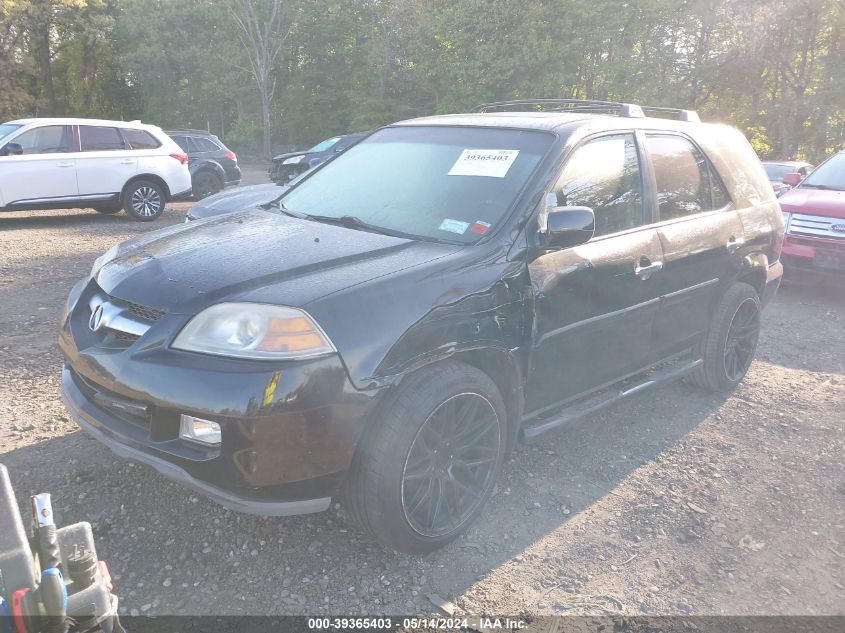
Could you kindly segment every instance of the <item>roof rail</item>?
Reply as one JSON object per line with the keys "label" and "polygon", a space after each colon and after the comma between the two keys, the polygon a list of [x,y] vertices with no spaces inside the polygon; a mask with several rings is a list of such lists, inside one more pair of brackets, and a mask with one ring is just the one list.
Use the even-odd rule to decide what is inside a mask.
{"label": "roof rail", "polygon": [[645,118],[646,111],[660,114],[674,114],[678,120],[690,122],[701,122],[696,111],[672,108],[651,106],[641,106],[637,104],[595,100],[565,99],[521,99],[481,104],[472,109],[471,112],[486,113],[494,111],[504,111],[515,108],[530,108],[543,111],[564,112],[580,112],[612,114],[622,117],[635,118]]}

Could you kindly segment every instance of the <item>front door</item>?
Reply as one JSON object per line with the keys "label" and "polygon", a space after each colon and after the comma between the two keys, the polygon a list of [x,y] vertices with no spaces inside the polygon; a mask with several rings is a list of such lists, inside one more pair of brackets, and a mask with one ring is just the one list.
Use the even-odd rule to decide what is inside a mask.
{"label": "front door", "polygon": [[593,138],[575,149],[567,161],[554,192],[556,206],[587,206],[595,210],[596,234],[588,244],[542,255],[528,265],[535,298],[534,331],[525,409],[531,416],[553,408],[563,401],[637,371],[647,360],[652,344],[652,325],[659,308],[662,253],[659,237],[644,209],[643,182],[638,147],[634,133],[621,133]]}
{"label": "front door", "polygon": [[0,156],[0,204],[7,206],[60,203],[64,200],[74,200],[78,195],[75,157],[71,126],[59,125],[46,125],[26,130],[15,137],[7,139],[7,143],[17,143],[23,148],[23,155]]}

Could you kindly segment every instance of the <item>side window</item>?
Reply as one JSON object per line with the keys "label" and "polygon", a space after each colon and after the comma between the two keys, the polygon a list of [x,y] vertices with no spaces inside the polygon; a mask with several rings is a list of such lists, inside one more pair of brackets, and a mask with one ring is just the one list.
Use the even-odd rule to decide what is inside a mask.
{"label": "side window", "polygon": [[[714,176],[712,180],[716,186],[711,192],[711,176],[707,162],[702,153],[688,140],[680,136],[668,135],[646,135],[646,146],[654,168],[660,221],[674,219],[712,210],[728,203],[728,197]],[[714,203],[715,193],[718,188],[723,204]]]}
{"label": "side window", "polygon": [[596,219],[596,235],[599,236],[637,227],[643,224],[643,203],[641,174],[636,142],[633,134],[621,134],[597,138],[576,149],[568,161],[555,189],[557,206],[585,206],[593,209]]}
{"label": "side window", "polygon": [[71,136],[69,126],[52,125],[40,127],[29,130],[21,134],[11,141],[21,145],[24,154],[71,153]]}
{"label": "side window", "polygon": [[160,145],[159,141],[151,134],[145,130],[129,129],[122,129],[122,133],[125,140],[131,149],[154,149],[159,147]]}
{"label": "side window", "polygon": [[116,128],[110,127],[90,126],[82,125],[80,128],[80,138],[82,151],[106,151],[121,150],[125,149],[124,142],[119,130]]}
{"label": "side window", "polygon": [[190,150],[187,137],[183,136],[171,136],[171,139],[176,142],[183,151],[188,152]]}
{"label": "side window", "polygon": [[198,137],[194,137],[193,140],[198,147],[198,151],[205,152],[214,152],[220,149],[218,145],[211,140],[206,138]]}

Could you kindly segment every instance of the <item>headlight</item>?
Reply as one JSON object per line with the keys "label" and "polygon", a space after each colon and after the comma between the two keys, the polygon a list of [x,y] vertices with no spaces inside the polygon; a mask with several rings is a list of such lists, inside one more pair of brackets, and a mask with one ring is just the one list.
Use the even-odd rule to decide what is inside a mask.
{"label": "headlight", "polygon": [[251,303],[223,303],[209,307],[191,319],[177,336],[172,345],[176,349],[232,357],[256,359],[278,359],[305,358],[334,353],[336,349],[322,330],[310,316],[303,311],[293,308]]}
{"label": "headlight", "polygon": [[99,272],[100,268],[113,258],[116,254],[118,249],[118,245],[114,245],[110,249],[100,256],[95,260],[91,270],[90,276],[93,277]]}
{"label": "headlight", "polygon": [[284,165],[293,164],[297,164],[303,161],[304,157],[304,155],[299,155],[301,156],[297,156],[286,159],[281,163]]}

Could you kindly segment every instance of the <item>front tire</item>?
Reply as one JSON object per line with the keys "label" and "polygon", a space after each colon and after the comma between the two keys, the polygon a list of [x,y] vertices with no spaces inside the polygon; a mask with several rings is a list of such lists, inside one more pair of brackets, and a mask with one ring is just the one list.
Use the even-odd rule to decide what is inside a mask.
{"label": "front tire", "polygon": [[690,377],[690,381],[697,386],[714,391],[729,391],[735,388],[744,377],[753,362],[759,338],[761,307],[760,300],[754,288],[746,283],[739,282],[732,285],[724,294],[711,322],[711,326],[700,347],[702,363]]}
{"label": "front tire", "polygon": [[159,217],[165,209],[165,194],[161,187],[152,181],[140,180],[130,184],[124,192],[123,201],[123,208],[130,217],[140,221],[152,221]]}
{"label": "front tire", "polygon": [[362,441],[349,474],[343,501],[354,522],[379,541],[399,551],[410,553],[426,553],[442,547],[462,534],[476,518],[489,497],[502,463],[508,436],[506,410],[496,384],[483,372],[464,363],[448,362],[424,368],[408,378],[374,420],[372,429]]}

